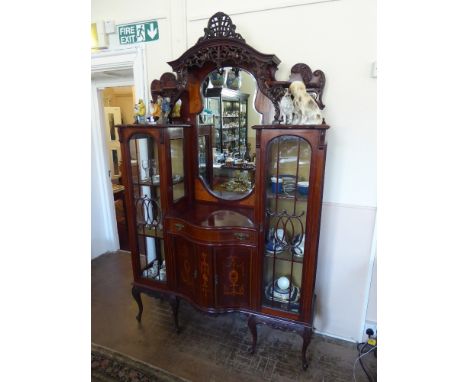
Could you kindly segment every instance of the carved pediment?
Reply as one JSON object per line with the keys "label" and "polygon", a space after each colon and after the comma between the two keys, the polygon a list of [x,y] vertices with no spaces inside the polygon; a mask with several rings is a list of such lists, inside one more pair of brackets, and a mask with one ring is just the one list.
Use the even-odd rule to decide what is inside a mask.
{"label": "carved pediment", "polygon": [[[203,37],[199,38],[196,44],[175,60],[168,63],[177,74],[178,85],[183,87],[187,86],[189,74],[207,66],[214,67],[218,69],[231,66],[243,68],[255,77],[258,88],[273,104],[275,111],[273,123],[280,123],[280,109],[279,104],[290,82],[275,80],[275,74],[281,61],[274,55],[261,53],[248,45],[240,34],[235,32],[236,28],[230,17],[222,12],[218,12],[210,18]],[[317,100],[320,108],[324,106],[321,99],[325,78],[324,74],[319,69],[314,72],[304,63],[294,65],[291,71],[291,81],[295,75],[300,77]]]}
{"label": "carved pediment", "polygon": [[232,22],[231,18],[223,12],[218,12],[210,18],[208,22],[208,26],[204,29],[205,35],[199,38],[197,42],[198,43],[208,39],[219,38],[230,38],[239,40],[245,42],[243,38],[240,34],[235,32],[236,26]]}

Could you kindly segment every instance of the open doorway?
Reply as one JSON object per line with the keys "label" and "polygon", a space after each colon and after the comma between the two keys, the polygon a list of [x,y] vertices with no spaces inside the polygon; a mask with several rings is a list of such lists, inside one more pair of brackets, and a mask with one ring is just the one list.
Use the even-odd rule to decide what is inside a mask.
{"label": "open doorway", "polygon": [[135,96],[135,91],[134,86],[117,86],[103,88],[100,93],[102,108],[101,112],[104,117],[104,125],[103,127],[106,144],[106,153],[107,163],[109,170],[109,175],[112,185],[116,222],[120,249],[129,251],[128,229],[126,221],[127,210],[126,208],[124,194],[125,189],[122,180],[122,173],[121,169],[122,163],[120,146],[117,125],[124,124],[129,124],[133,122],[133,108]]}
{"label": "open doorway", "polygon": [[[110,128],[111,120],[106,121],[105,107],[120,107],[122,123],[132,122],[125,110],[128,110],[129,106],[115,105],[113,101],[118,102],[126,98],[130,101],[131,109],[136,99],[142,99],[147,105],[149,92],[146,71],[146,57],[144,44],[124,48],[92,53],[91,58],[91,257],[94,258],[104,253],[115,251],[122,247],[119,243],[119,237],[114,196],[112,184],[118,179],[119,169],[119,151],[112,153],[112,149],[107,145],[107,136],[112,130],[115,135],[114,145],[119,148],[117,131]],[[125,93],[124,87],[131,87],[134,94],[129,98]],[[115,89],[112,97],[106,96],[105,91],[109,88]],[[113,125],[118,124],[113,113]]]}

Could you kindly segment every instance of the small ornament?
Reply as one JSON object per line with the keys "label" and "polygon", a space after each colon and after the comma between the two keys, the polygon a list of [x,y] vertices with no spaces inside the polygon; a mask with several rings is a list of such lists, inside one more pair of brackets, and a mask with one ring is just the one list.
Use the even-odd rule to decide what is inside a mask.
{"label": "small ornament", "polygon": [[180,118],[181,116],[181,102],[179,99],[174,106],[171,116],[171,117],[176,118]]}
{"label": "small ornament", "polygon": [[157,100],[155,103],[152,99],[151,104],[152,108],[151,113],[154,123],[155,122],[160,118],[161,114],[161,96],[160,98],[158,95]]}
{"label": "small ornament", "polygon": [[285,290],[289,288],[290,284],[290,282],[288,278],[284,276],[282,276],[277,280],[277,284],[280,289]]}
{"label": "small ornament", "polygon": [[293,119],[293,114],[294,108],[293,101],[291,97],[291,95],[288,90],[286,94],[285,94],[281,100],[280,104],[281,114],[284,118],[283,119],[285,124],[291,124]]}
{"label": "small ornament", "polygon": [[238,68],[232,68],[228,73],[226,81],[226,84],[229,89],[238,90],[240,90],[239,89],[241,85],[241,80],[240,73],[239,75],[240,69]]}
{"label": "small ornament", "polygon": [[312,96],[308,94],[306,88],[305,84],[301,81],[293,81],[289,87],[289,91],[293,98],[294,111],[293,124],[322,124],[322,115],[320,109],[318,105]]}
{"label": "small ornament", "polygon": [[224,77],[225,71],[224,73],[224,69],[218,69],[220,70],[216,70],[210,73],[209,77],[212,85],[216,88],[223,87],[225,81]]}
{"label": "small ornament", "polygon": [[138,104],[136,104],[134,109],[135,113],[134,115],[135,117],[135,122],[137,123],[144,124],[146,120],[146,107],[144,101],[141,99],[139,99]]}
{"label": "small ornament", "polygon": [[162,110],[162,114],[164,121],[166,121],[170,111],[170,98],[168,97],[166,97],[162,99],[161,110]]}

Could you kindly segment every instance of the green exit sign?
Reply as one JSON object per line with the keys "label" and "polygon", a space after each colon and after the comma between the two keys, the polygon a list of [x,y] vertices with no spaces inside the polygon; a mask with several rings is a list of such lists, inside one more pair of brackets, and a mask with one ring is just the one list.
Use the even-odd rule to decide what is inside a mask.
{"label": "green exit sign", "polygon": [[140,43],[151,41],[159,40],[159,33],[157,20],[151,20],[149,21],[118,25],[118,32],[119,40],[121,45]]}

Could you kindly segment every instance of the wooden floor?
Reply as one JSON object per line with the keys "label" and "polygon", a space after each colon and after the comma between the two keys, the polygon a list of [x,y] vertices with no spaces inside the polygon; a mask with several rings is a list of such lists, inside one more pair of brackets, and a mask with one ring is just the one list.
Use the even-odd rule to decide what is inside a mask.
{"label": "wooden floor", "polygon": [[[137,306],[131,295],[131,285],[132,279],[130,255],[125,252],[104,254],[92,261],[92,341],[96,343],[164,369],[174,374],[193,381],[227,382],[254,381],[331,381],[346,382],[353,381],[353,364],[358,355],[355,344],[315,335],[308,349],[309,369],[304,372],[301,367],[301,353],[302,339],[294,333],[286,333],[263,326],[258,326],[258,343],[256,355],[248,354],[251,339],[245,319],[241,314],[230,314],[213,317],[200,313],[182,300],[179,315],[181,332],[178,336],[174,331],[172,312],[167,303],[142,295],[144,309],[141,323],[136,322]],[[371,355],[364,359],[376,381],[376,359]],[[358,362],[356,368],[356,381],[363,382],[367,380]]]}

